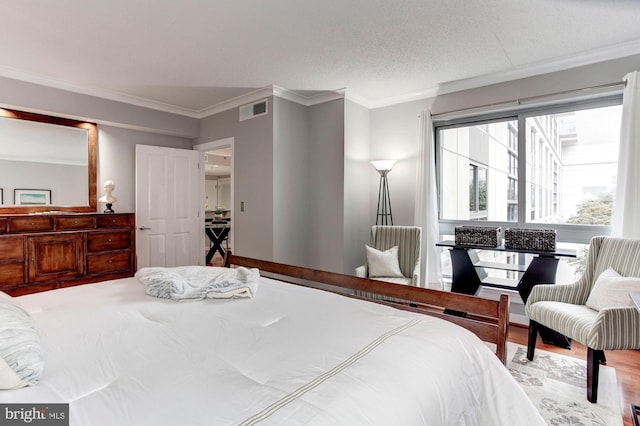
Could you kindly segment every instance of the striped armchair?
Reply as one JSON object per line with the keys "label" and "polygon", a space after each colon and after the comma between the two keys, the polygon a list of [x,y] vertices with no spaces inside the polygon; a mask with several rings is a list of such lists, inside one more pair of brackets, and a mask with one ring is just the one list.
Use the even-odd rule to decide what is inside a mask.
{"label": "striped armchair", "polygon": [[[398,246],[398,256],[399,264],[403,277],[385,277],[371,278],[378,280],[407,285],[419,286],[420,280],[421,229],[420,227],[414,226],[393,226],[373,225],[371,231],[370,247],[383,251],[387,250],[394,246]],[[355,273],[356,276],[367,278],[369,277],[367,266],[366,264],[356,268]],[[364,296],[378,299],[382,297],[370,294],[360,294]]]}
{"label": "striped armchair", "polygon": [[527,358],[533,360],[537,336],[538,324],[542,324],[583,344],[588,348],[587,359],[587,399],[594,404],[597,398],[599,363],[605,361],[604,350],[617,350],[640,349],[640,314],[635,306],[617,307],[606,307],[597,311],[585,305],[595,282],[602,272],[611,267],[624,277],[640,277],[640,240],[605,237],[595,237],[591,240],[585,273],[576,283],[565,285],[538,285],[534,287],[526,303],[526,313],[530,320]]}

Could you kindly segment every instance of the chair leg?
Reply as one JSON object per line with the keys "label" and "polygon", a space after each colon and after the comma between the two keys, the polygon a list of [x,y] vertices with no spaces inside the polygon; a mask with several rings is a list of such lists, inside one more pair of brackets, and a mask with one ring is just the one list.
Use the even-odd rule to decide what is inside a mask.
{"label": "chair leg", "polygon": [[604,360],[604,350],[595,350],[591,348],[588,348],[587,361],[587,399],[592,403],[596,403],[597,401],[598,382],[599,374],[599,366],[601,361]]}
{"label": "chair leg", "polygon": [[530,320],[529,329],[528,339],[527,356],[527,360],[532,361],[533,360],[538,332],[538,323],[534,321]]}

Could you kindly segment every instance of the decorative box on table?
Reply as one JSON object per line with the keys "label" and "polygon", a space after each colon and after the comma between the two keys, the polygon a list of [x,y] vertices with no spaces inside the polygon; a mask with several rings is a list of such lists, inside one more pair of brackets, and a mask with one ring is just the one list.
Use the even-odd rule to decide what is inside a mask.
{"label": "decorative box on table", "polygon": [[455,226],[455,244],[462,245],[471,245],[489,247],[497,247],[499,244],[499,235],[502,227],[494,227],[470,226],[464,225],[464,226]]}
{"label": "decorative box on table", "polygon": [[505,243],[505,249],[513,249],[539,251],[555,251],[556,247],[556,231],[548,229],[531,229],[509,228],[504,231]]}

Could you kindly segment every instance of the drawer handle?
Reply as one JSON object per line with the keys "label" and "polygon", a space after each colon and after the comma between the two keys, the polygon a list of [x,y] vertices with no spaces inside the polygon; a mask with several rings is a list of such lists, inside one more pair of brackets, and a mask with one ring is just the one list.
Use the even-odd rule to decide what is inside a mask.
{"label": "drawer handle", "polygon": [[112,239],[110,238],[109,237],[108,242],[112,242]]}
{"label": "drawer handle", "polygon": [[112,219],[112,223],[116,223],[116,219]]}
{"label": "drawer handle", "polygon": [[108,260],[108,263],[111,263],[109,264],[113,263],[113,260]]}
{"label": "drawer handle", "polygon": [[35,226],[35,223],[33,222],[31,222],[31,226]]}

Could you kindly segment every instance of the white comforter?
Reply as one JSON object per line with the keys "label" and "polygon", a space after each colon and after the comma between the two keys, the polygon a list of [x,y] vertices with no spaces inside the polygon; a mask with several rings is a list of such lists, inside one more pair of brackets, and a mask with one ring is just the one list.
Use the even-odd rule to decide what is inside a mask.
{"label": "white comforter", "polygon": [[19,297],[20,301],[32,315],[44,343],[46,369],[39,385],[11,391],[0,391],[0,402],[69,402],[71,425],[225,425],[230,424],[317,425],[525,425],[544,424],[533,405],[494,354],[471,333],[448,322],[358,300],[260,278],[260,292],[252,299],[198,301],[184,304],[148,297],[135,279],[131,278]]}

